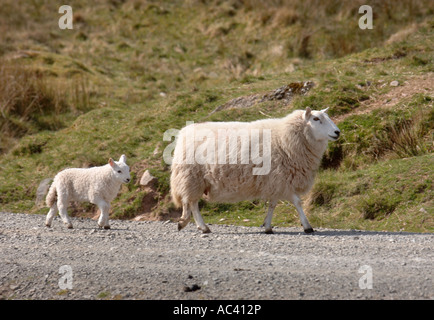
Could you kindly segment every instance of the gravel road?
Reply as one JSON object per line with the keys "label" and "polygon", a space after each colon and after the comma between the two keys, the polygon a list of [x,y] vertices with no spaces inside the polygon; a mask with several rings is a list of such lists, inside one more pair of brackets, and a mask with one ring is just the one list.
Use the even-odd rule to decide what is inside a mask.
{"label": "gravel road", "polygon": [[198,232],[192,223],[178,233],[176,223],[166,222],[139,222],[111,220],[111,230],[97,230],[96,220],[73,218],[74,229],[68,231],[57,216],[51,229],[44,226],[45,215],[0,213],[0,299],[133,299],[230,299],[278,300],[295,299],[433,299],[434,234],[425,234],[319,229],[313,234],[307,235],[302,232],[302,228],[274,228],[275,234],[269,235],[263,233],[263,228],[222,225],[210,225],[212,233],[204,234]]}

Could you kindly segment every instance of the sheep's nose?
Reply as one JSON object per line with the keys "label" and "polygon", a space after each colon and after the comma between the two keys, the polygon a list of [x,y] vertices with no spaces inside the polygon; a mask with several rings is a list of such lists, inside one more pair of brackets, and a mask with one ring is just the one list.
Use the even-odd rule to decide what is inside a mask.
{"label": "sheep's nose", "polygon": [[127,178],[126,181],[129,182],[130,182],[130,178]]}
{"label": "sheep's nose", "polygon": [[337,136],[338,138],[340,136],[340,132],[341,131],[337,130],[334,132]]}

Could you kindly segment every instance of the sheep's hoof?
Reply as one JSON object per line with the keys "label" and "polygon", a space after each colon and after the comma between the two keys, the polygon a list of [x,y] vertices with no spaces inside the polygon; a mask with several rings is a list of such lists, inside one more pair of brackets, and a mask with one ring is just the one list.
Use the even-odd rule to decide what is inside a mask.
{"label": "sheep's hoof", "polygon": [[265,234],[274,234],[274,233],[272,229],[268,229],[270,230],[265,230]]}
{"label": "sheep's hoof", "polygon": [[104,226],[104,228],[105,230],[109,230],[110,228],[110,226],[108,225],[106,226]]}
{"label": "sheep's hoof", "polygon": [[307,228],[309,229],[305,229],[304,232],[307,234],[314,233],[314,232],[313,228]]}
{"label": "sheep's hoof", "polygon": [[44,225],[49,228],[51,227],[51,224],[47,223]]}
{"label": "sheep's hoof", "polygon": [[200,229],[204,234],[209,233],[211,233],[211,230],[207,227],[204,229]]}
{"label": "sheep's hoof", "polygon": [[71,224],[67,224],[67,228],[69,229],[73,229],[73,225]]}
{"label": "sheep's hoof", "polygon": [[191,219],[180,219],[178,222],[178,231],[182,230],[183,228],[187,226],[190,220]]}

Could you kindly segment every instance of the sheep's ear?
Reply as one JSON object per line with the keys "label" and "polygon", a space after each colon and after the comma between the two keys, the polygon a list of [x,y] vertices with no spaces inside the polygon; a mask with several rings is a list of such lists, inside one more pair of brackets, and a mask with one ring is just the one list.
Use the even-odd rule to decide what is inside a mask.
{"label": "sheep's ear", "polygon": [[306,121],[310,118],[311,114],[311,109],[310,107],[306,107],[306,109],[305,113],[304,118]]}
{"label": "sheep's ear", "polygon": [[126,164],[126,157],[123,153],[123,156],[122,154],[119,160],[119,162],[122,162]]}
{"label": "sheep's ear", "polygon": [[111,167],[115,167],[116,164],[115,163],[113,159],[111,157],[108,162],[109,163]]}
{"label": "sheep's ear", "polygon": [[327,112],[329,108],[328,106],[327,108],[326,108],[322,110],[321,111],[321,112],[326,113],[327,113]]}

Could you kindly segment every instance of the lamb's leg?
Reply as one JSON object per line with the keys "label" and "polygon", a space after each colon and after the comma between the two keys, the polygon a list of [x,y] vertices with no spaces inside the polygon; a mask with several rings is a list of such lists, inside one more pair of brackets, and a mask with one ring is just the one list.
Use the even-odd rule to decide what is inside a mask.
{"label": "lamb's leg", "polygon": [[204,233],[209,233],[211,232],[207,225],[205,224],[203,219],[200,213],[199,206],[198,208],[198,203],[196,200],[191,206],[194,218],[198,229],[202,231]]}
{"label": "lamb's leg", "polygon": [[63,222],[67,227],[69,229],[73,229],[73,226],[71,221],[68,215],[67,210],[67,205],[68,201],[64,201],[64,202],[59,198],[57,205],[59,212],[60,215]]}
{"label": "lamb's leg", "polygon": [[301,222],[303,226],[305,234],[306,233],[310,233],[314,232],[314,231],[305,215],[301,205],[301,201],[299,197],[296,195],[294,193],[290,199],[290,200],[294,205],[295,206],[300,218]]}
{"label": "lamb's leg", "polygon": [[109,221],[109,217],[110,205],[104,201],[101,202],[97,204],[97,205],[100,210],[101,213],[99,218],[98,221],[98,225],[100,228],[109,229],[110,229]]}
{"label": "lamb's leg", "polygon": [[179,221],[178,222],[178,231],[182,230],[190,221],[191,217],[191,211],[188,205],[189,204],[183,203],[183,210],[182,215]]}
{"label": "lamb's leg", "polygon": [[271,223],[274,210],[278,202],[273,200],[269,202],[269,204],[267,214],[265,219],[264,222],[263,226],[265,226],[265,233],[268,234],[273,234]]}
{"label": "lamb's leg", "polygon": [[48,227],[52,227],[51,226],[53,219],[58,212],[57,204],[55,202],[51,207],[46,217],[45,225]]}

